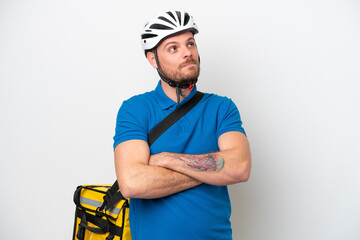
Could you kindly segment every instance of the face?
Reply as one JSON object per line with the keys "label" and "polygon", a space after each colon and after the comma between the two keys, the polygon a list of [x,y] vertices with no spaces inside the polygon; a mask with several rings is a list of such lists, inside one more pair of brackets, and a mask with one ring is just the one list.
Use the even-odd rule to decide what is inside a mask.
{"label": "face", "polygon": [[165,76],[172,80],[176,82],[183,83],[189,83],[198,78],[200,70],[199,56],[195,40],[191,32],[185,32],[185,33],[171,37],[167,38],[159,45],[157,49],[159,64],[162,71]]}

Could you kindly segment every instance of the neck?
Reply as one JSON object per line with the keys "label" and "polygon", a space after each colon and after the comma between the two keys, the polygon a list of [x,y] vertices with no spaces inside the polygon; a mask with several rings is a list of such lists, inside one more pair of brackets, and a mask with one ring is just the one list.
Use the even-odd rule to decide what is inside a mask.
{"label": "neck", "polygon": [[[161,81],[161,85],[164,92],[169,98],[175,102],[177,102],[177,98],[176,89],[177,88],[169,86],[167,83],[162,80]],[[193,88],[190,89],[186,88],[185,89],[181,89],[182,93],[180,97],[180,102],[185,99],[185,97],[189,95]]]}

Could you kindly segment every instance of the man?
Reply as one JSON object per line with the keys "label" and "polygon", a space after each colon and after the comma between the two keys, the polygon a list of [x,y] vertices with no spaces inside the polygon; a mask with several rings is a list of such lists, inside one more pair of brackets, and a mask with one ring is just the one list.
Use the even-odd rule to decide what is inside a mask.
{"label": "man", "polygon": [[135,96],[123,102],[118,114],[114,144],[115,166],[120,189],[124,196],[130,198],[130,226],[133,240],[154,239],[158,240],[165,239],[233,239],[230,221],[230,201],[226,185],[247,181],[251,165],[249,146],[237,108],[230,99],[212,94],[205,94],[199,103],[165,132],[149,148],[146,135],[166,116],[193,97],[197,90],[196,84],[200,69],[200,60],[194,36],[198,29],[192,17],[184,11],[169,11],[154,17],[145,25],[142,36],[142,45],[148,61],[158,72],[161,79],[154,91]]}

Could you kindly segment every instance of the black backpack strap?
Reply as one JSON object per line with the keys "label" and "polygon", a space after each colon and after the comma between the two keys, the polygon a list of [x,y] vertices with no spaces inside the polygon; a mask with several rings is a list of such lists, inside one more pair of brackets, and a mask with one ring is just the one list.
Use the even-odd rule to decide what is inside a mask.
{"label": "black backpack strap", "polygon": [[106,207],[104,208],[107,210],[111,208],[122,199],[125,199],[122,195],[120,191],[119,190],[118,192],[119,188],[118,184],[117,179],[108,191],[107,189],[107,191],[103,199],[104,199],[104,202],[102,208]]}
{"label": "black backpack strap", "polygon": [[204,95],[204,93],[197,91],[193,97],[188,101],[175,110],[171,113],[157,125],[154,127],[148,135],[148,143],[150,147],[168,128],[169,128],[178,120],[182,117],[188,112],[201,100]]}
{"label": "black backpack strap", "polygon": [[115,181],[113,185],[111,187],[107,192],[105,198],[110,198],[118,192],[119,188],[117,181]]}

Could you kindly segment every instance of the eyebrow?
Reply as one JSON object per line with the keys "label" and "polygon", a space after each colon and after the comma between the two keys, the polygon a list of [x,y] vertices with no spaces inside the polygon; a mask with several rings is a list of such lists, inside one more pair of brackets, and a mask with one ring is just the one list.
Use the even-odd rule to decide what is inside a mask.
{"label": "eyebrow", "polygon": [[[171,42],[165,43],[167,44],[163,47],[166,48],[168,45],[173,44],[179,44],[179,42],[173,41]],[[193,37],[191,37],[187,39],[186,42],[188,42],[192,40],[196,41],[195,40],[195,38]]]}

